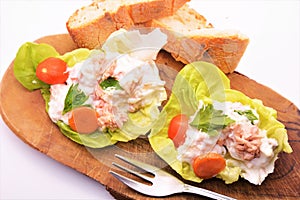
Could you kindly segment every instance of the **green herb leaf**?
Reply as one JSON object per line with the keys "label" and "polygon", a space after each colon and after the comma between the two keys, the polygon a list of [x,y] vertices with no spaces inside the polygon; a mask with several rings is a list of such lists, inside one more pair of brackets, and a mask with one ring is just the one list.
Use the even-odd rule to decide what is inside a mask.
{"label": "green herb leaf", "polygon": [[110,87],[115,87],[115,89],[122,89],[120,85],[118,79],[117,81],[114,77],[110,77],[100,83],[100,86],[103,87],[101,88],[105,90]]}
{"label": "green herb leaf", "polygon": [[216,135],[218,134],[217,130],[225,128],[225,127],[234,122],[234,120],[233,120],[226,115],[220,110],[216,110],[214,109],[212,104],[207,104],[209,105],[205,106],[199,110],[194,119],[190,124],[192,126],[197,128],[197,129],[207,133],[212,136]]}
{"label": "green herb leaf", "polygon": [[254,121],[259,119],[254,115],[255,114],[251,111],[253,110],[247,110],[243,111],[239,110],[235,110],[233,111],[238,113],[238,114],[246,116],[248,119],[249,120],[251,121],[251,124],[254,124]]}
{"label": "green herb leaf", "polygon": [[88,96],[82,91],[78,88],[78,82],[76,85],[72,84],[66,96],[63,113],[64,114],[72,110],[73,109],[83,105],[86,101],[88,98]]}

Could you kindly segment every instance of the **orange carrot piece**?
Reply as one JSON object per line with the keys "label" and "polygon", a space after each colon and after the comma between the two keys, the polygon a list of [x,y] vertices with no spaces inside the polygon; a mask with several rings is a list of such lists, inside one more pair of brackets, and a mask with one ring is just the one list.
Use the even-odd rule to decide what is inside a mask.
{"label": "orange carrot piece", "polygon": [[95,110],[91,108],[87,107],[78,107],[80,108],[75,108],[72,112],[71,116],[68,121],[70,126],[72,130],[76,131],[79,133],[84,134],[88,134],[93,132],[96,131],[99,126],[98,125],[97,118],[97,114]]}
{"label": "orange carrot piece", "polygon": [[209,153],[204,156],[199,156],[194,159],[193,163],[193,167],[195,174],[199,177],[203,179],[207,179],[211,178],[215,176],[220,172],[226,167],[226,162],[224,158],[220,155],[216,153]]}

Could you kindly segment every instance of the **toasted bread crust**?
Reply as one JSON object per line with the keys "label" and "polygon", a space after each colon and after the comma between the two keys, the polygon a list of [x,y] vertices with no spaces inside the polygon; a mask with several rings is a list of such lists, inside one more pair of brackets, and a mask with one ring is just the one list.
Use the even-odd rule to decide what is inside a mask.
{"label": "toasted bread crust", "polygon": [[[134,2],[129,5],[125,4],[118,7],[115,12],[105,12],[104,16],[100,16],[93,20],[78,26],[72,26],[72,22],[77,19],[76,17],[80,16],[77,11],[72,15],[67,23],[68,31],[78,47],[83,47],[91,49],[96,48],[100,48],[110,34],[121,28],[128,29],[135,27],[154,27],[161,28],[168,36],[168,41],[164,48],[167,51],[177,60],[186,64],[196,61],[206,61],[215,64],[225,73],[232,73],[236,68],[246,49],[249,42],[248,37],[243,35],[236,31],[227,32],[222,30],[216,30],[211,24],[207,22],[206,18],[198,13],[193,9],[189,8],[185,3],[190,0],[153,0],[145,2]],[[99,10],[100,8],[97,2],[104,2],[107,0],[97,0],[89,6]],[[118,0],[121,1],[128,1],[126,0]]]}
{"label": "toasted bread crust", "polygon": [[[111,33],[117,30],[117,27],[115,22],[112,16],[108,13],[106,13],[105,16],[81,27],[76,28],[74,29],[69,27],[68,22],[67,24],[67,28],[71,37],[78,46],[79,47],[93,49],[93,48],[97,48],[102,45],[102,44],[108,37]],[[105,30],[106,31],[101,31],[101,30]]]}
{"label": "toasted bread crust", "polygon": [[168,36],[168,43],[164,47],[165,50],[170,53],[176,60],[186,64],[196,61],[204,61],[212,63],[219,67],[224,73],[232,73],[237,67],[248,45],[249,41],[248,37],[241,36],[238,34],[233,34],[229,36],[215,35],[197,35],[190,37],[184,37],[176,38],[173,31],[167,30],[163,30]]}
{"label": "toasted bread crust", "polygon": [[97,18],[92,20],[87,23],[82,23],[79,27],[78,25],[74,26],[73,22],[77,20],[78,22],[80,17],[79,12],[92,6],[95,9],[102,9],[97,4],[105,1],[101,0],[98,0],[89,5],[78,10],[71,16],[66,24],[68,32],[74,41],[79,47],[83,47],[91,49],[95,48],[100,47],[110,34],[119,29],[122,28],[128,29],[133,27],[134,25],[146,22],[159,17],[172,15],[183,5],[190,0],[155,0],[144,2],[142,1],[127,5],[121,5],[115,12],[105,11],[105,14],[97,17]]}
{"label": "toasted bread crust", "polygon": [[[237,31],[231,30],[216,30],[211,24],[207,22],[206,18],[187,6],[184,6],[175,13],[176,16],[165,17],[165,18],[154,19],[150,22],[146,23],[145,26],[157,27],[162,29],[168,36],[168,42],[163,48],[172,55],[176,60],[187,64],[196,61],[206,61],[214,64],[220,68],[225,73],[231,73],[235,70],[247,47],[250,39]],[[175,22],[184,20],[183,15],[187,15],[190,17],[185,20],[193,22],[185,29],[192,29],[187,31],[178,29],[178,27],[170,25]],[[195,26],[194,28],[190,26]]]}
{"label": "toasted bread crust", "polygon": [[209,62],[214,64],[220,68],[224,73],[230,73],[234,72],[238,65],[248,45],[249,41],[249,39],[244,37],[239,37],[238,35],[234,35],[227,38],[222,38],[217,37],[213,38],[207,37],[202,37],[194,38],[197,42],[201,44],[205,44],[206,50],[203,55],[203,56],[200,60]]}

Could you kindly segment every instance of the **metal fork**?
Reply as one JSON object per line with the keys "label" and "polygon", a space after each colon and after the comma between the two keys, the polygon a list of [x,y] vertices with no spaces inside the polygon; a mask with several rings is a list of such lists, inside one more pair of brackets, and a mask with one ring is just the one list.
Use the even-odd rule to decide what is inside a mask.
{"label": "metal fork", "polygon": [[123,161],[153,175],[155,177],[151,177],[144,174],[125,167],[113,162],[112,164],[118,168],[124,171],[134,175],[146,181],[151,183],[152,185],[145,184],[129,178],[122,175],[116,172],[111,170],[109,171],[112,175],[125,184],[131,188],[143,194],[150,196],[159,197],[168,196],[173,194],[182,193],[191,193],[200,195],[214,199],[233,200],[233,198],[226,196],[204,189],[193,186],[186,184],[180,180],[168,173],[158,168],[148,164],[143,163],[139,161],[124,157],[116,154],[115,156]]}

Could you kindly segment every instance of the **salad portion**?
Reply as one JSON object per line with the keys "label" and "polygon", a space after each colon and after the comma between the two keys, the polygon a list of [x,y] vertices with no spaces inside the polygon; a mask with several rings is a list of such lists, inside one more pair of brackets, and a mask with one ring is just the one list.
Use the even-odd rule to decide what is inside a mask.
{"label": "salad portion", "polygon": [[14,70],[15,76],[23,86],[30,90],[40,89],[46,103],[46,109],[51,120],[58,125],[63,134],[76,142],[92,148],[99,148],[114,144],[119,141],[127,142],[147,133],[152,127],[159,114],[159,105],[168,98],[164,87],[165,83],[160,78],[158,69],[154,61],[158,53],[167,40],[167,36],[157,29],[142,35],[138,30],[128,31],[121,29],[110,36],[101,49],[97,50],[78,49],[60,56],[51,46],[45,44],[25,43],[19,50],[15,59]]}
{"label": "salad portion", "polygon": [[288,143],[287,133],[283,124],[276,120],[276,111],[271,108],[264,106],[261,101],[255,99],[251,99],[242,93],[231,89],[229,79],[213,65],[205,62],[196,62],[185,66],[179,73],[176,78],[169,101],[162,111],[156,125],[153,129],[149,137],[150,144],[156,153],[161,157],[176,171],[185,179],[197,182],[207,179],[215,177],[223,179],[227,184],[235,182],[241,177],[253,184],[260,185],[265,179],[274,169],[275,162],[278,158],[278,153],[282,151],[290,153],[293,151]]}

